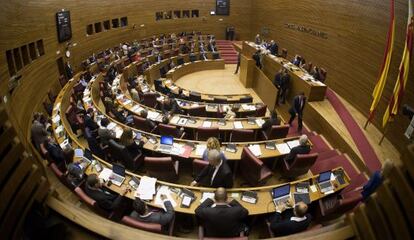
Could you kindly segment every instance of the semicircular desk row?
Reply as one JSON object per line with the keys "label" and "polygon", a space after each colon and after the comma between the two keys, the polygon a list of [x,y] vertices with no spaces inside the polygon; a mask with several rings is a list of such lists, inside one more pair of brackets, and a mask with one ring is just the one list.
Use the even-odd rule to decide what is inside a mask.
{"label": "semicircular desk row", "polygon": [[[71,90],[76,82],[72,79],[63,87],[57,98],[53,108],[52,121],[52,127],[58,143],[61,144],[71,138],[73,147],[86,148],[73,133],[67,120],[62,110],[68,107],[70,103]],[[275,211],[275,207],[272,203],[272,198],[268,191],[275,187],[286,183],[277,185],[260,187],[238,188],[228,189],[230,196],[240,201],[240,193],[247,191],[255,191],[257,194],[257,203],[253,204],[242,201],[239,202],[248,210],[250,215],[262,214]],[[174,201],[180,202],[180,195],[171,190],[183,191],[181,189],[188,189],[193,191],[197,200],[187,208],[183,207],[178,204],[173,208],[178,212],[194,214],[195,209],[200,203],[203,193],[208,192],[212,192],[215,190],[210,188],[196,187],[171,183],[157,180],[158,186],[166,186],[170,189]],[[307,182],[314,186],[309,192],[310,201],[315,201],[328,195],[319,191],[316,186],[318,175],[308,177],[295,181],[287,183],[292,186],[290,189],[292,195],[295,190],[296,183]],[[336,180],[332,180],[334,187],[334,191],[339,191],[349,185],[350,180],[347,174],[344,172],[345,183],[339,184]],[[142,176],[126,171],[126,178],[123,184],[128,184],[132,177],[137,177],[139,180]],[[86,169],[86,175],[94,173],[99,174],[91,164]],[[111,168],[111,164],[95,156],[93,157],[107,168]],[[109,188],[114,191],[119,193],[122,191],[121,188],[112,184]],[[136,198],[136,192],[129,192],[126,196],[132,199]],[[143,147],[149,149],[154,149],[153,145],[148,141]],[[160,207],[153,199],[149,204],[155,206]],[[279,151],[273,150],[271,155],[277,155]],[[60,120],[56,121],[57,117]]]}

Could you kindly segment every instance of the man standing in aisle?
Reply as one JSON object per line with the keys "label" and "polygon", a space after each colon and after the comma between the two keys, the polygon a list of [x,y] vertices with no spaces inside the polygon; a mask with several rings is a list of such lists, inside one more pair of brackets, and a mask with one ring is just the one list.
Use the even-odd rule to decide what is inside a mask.
{"label": "man standing in aisle", "polygon": [[302,122],[303,114],[303,110],[305,106],[306,100],[306,98],[303,91],[296,96],[294,97],[291,108],[290,107],[289,112],[291,116],[289,121],[289,125],[292,126],[292,123],[296,117],[296,114],[298,117],[298,132],[301,133],[302,129]]}

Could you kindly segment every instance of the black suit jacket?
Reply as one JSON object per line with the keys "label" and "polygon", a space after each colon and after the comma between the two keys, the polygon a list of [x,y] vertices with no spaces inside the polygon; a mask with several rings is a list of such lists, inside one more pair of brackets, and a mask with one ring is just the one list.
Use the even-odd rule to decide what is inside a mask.
{"label": "black suit jacket", "polygon": [[276,212],[272,220],[271,221],[270,227],[273,232],[276,236],[283,236],[300,232],[306,230],[309,225],[311,221],[311,216],[310,214],[306,214],[306,219],[302,221],[299,222],[290,220],[290,218],[295,215],[293,215],[293,209],[289,209],[287,210],[281,214],[281,213]]}
{"label": "black suit jacket", "polygon": [[271,54],[276,56],[278,53],[278,46],[275,42],[274,44],[270,45],[269,50],[270,48],[270,52]]}
{"label": "black suit jacket", "polygon": [[88,115],[86,114],[84,118],[85,127],[87,127],[92,131],[97,130],[99,127],[97,123]]}
{"label": "black suit jacket", "polygon": [[87,184],[85,188],[85,193],[90,197],[96,201],[98,206],[103,209],[106,210],[111,211],[117,208],[120,204],[122,200],[122,196],[120,195],[116,195],[102,189],[96,189],[90,188]]}
{"label": "black suit jacket", "polygon": [[[304,96],[299,95],[295,96],[293,100],[292,105],[289,111],[291,113],[297,113],[298,115],[302,115],[304,107],[305,107],[306,103],[306,97]],[[301,99],[302,97],[303,104],[301,107]]]}
{"label": "black suit jacket", "polygon": [[164,204],[166,211],[165,213],[163,210],[157,211],[152,211],[150,215],[145,216],[141,216],[134,210],[130,215],[130,217],[132,217],[140,221],[152,223],[156,223],[160,224],[164,227],[168,226],[170,224],[174,217],[175,213],[174,214],[174,209],[170,201],[165,201]]}
{"label": "black suit jacket", "polygon": [[207,187],[217,188],[220,187],[228,188],[232,188],[233,184],[233,176],[229,166],[228,166],[226,162],[222,160],[222,164],[216,174],[212,184],[211,181],[215,168],[211,165],[210,164],[203,169],[196,178],[195,181],[199,183],[201,185]]}
{"label": "black suit jacket", "polygon": [[204,228],[206,237],[237,237],[242,230],[244,225],[243,221],[248,215],[248,211],[235,200],[232,200],[229,204],[225,205],[218,205],[212,206],[214,203],[214,201],[210,199],[206,199],[203,203],[198,206],[195,211],[196,216],[201,220]]}
{"label": "black suit jacket", "polygon": [[297,154],[308,154],[310,151],[311,150],[309,145],[298,145],[300,146],[293,147],[290,152],[286,157],[286,161],[290,164],[292,163],[295,158]]}

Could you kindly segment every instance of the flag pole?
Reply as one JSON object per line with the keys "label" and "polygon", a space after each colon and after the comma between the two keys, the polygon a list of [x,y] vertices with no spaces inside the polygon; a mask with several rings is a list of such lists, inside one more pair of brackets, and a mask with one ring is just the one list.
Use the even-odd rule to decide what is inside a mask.
{"label": "flag pole", "polygon": [[388,123],[385,128],[383,132],[382,136],[379,142],[379,144],[380,146],[385,138],[386,133],[388,129],[388,125],[391,123]]}

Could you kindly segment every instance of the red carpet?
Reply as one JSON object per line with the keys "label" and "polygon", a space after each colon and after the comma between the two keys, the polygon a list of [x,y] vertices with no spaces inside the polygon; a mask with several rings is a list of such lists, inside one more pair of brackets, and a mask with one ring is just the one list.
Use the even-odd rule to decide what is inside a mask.
{"label": "red carpet", "polygon": [[327,98],[330,102],[340,117],[354,141],[358,149],[362,156],[363,160],[370,171],[375,171],[381,168],[381,164],[377,156],[372,147],[368,141],[362,130],[358,124],[337,96],[332,90],[328,88],[326,94]]}
{"label": "red carpet", "polygon": [[237,64],[237,59],[238,59],[237,55],[237,51],[235,50],[233,46],[232,41],[226,40],[216,40],[216,44],[219,52],[220,52],[221,58],[224,59],[225,63],[228,64]]}

